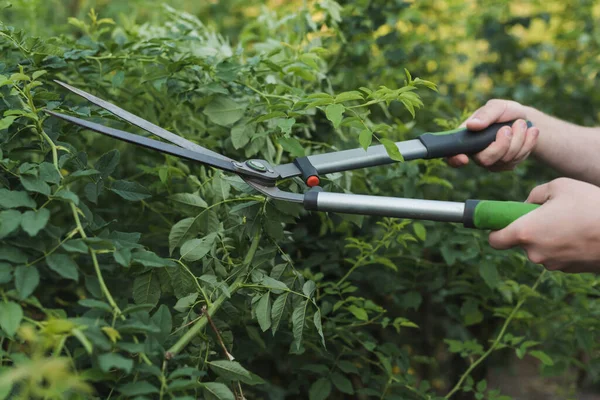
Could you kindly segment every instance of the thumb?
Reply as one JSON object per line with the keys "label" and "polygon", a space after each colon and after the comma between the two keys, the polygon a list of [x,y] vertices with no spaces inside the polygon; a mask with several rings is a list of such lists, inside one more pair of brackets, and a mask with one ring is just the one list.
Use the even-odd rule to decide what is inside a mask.
{"label": "thumb", "polygon": [[526,201],[528,203],[539,204],[543,204],[551,198],[551,192],[550,188],[549,183],[547,183],[536,187],[531,191]]}
{"label": "thumb", "polygon": [[509,249],[519,244],[518,234],[517,234],[519,230],[518,223],[514,222],[505,228],[501,230],[491,232],[489,236],[489,242],[491,247],[498,250],[504,250]]}
{"label": "thumb", "polygon": [[489,101],[486,105],[476,110],[474,114],[466,121],[466,127],[471,130],[480,130],[485,128],[492,124],[492,123],[497,122],[506,110],[507,106],[504,101]]}

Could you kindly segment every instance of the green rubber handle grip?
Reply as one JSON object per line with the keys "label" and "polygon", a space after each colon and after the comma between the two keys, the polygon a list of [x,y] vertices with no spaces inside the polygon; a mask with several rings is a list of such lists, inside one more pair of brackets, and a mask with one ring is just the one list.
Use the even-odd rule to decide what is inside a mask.
{"label": "green rubber handle grip", "polygon": [[528,203],[507,201],[468,200],[465,204],[465,209],[463,222],[465,227],[494,230],[499,230],[504,228],[522,216],[538,208],[540,205]]}
{"label": "green rubber handle grip", "polygon": [[[418,137],[427,150],[427,154],[426,159],[448,157],[454,156],[460,154],[465,154],[469,155],[477,153],[483,150],[495,141],[498,131],[505,126],[512,126],[515,120],[499,123],[495,123],[480,131],[472,131],[465,128],[458,128],[453,130],[434,133],[425,133]],[[528,127],[534,126],[529,120],[527,123]]]}

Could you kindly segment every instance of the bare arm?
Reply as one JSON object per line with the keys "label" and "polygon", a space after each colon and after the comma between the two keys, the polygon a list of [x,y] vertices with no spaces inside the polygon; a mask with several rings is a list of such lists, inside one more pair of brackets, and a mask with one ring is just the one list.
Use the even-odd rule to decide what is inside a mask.
{"label": "bare arm", "polygon": [[526,116],[538,127],[541,132],[533,152],[535,157],[568,177],[588,182],[600,186],[600,129],[579,126],[547,115],[531,107],[524,107]]}

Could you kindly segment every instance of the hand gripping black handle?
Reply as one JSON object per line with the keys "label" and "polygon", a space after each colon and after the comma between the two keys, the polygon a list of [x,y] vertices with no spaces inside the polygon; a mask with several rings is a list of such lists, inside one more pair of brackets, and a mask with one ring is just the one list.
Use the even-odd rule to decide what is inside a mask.
{"label": "hand gripping black handle", "polygon": [[[498,132],[502,127],[507,126],[511,127],[515,121],[514,120],[500,123],[495,123],[480,131],[473,131],[466,128],[460,128],[449,131],[422,134],[419,139],[427,149],[426,159],[446,157],[451,157],[460,154],[465,154],[469,155],[477,153],[483,150],[495,141]],[[534,126],[531,122],[527,121],[528,128]]]}

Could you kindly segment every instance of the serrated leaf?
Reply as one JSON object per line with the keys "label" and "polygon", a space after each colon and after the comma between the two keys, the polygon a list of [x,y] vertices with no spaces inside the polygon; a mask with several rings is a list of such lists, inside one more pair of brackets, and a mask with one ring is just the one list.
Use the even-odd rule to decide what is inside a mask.
{"label": "serrated leaf", "polygon": [[310,386],[309,393],[309,400],[324,400],[328,398],[331,392],[332,388],[331,381],[327,378],[320,378]]}
{"label": "serrated leaf", "polygon": [[270,292],[265,292],[261,297],[257,304],[255,311],[256,317],[263,332],[267,331],[271,326],[271,311]]}
{"label": "serrated leaf", "polygon": [[57,273],[63,278],[72,280],[77,281],[79,276],[77,265],[72,258],[67,255],[63,254],[57,254],[55,253],[50,255],[46,258],[46,262],[50,269],[51,269]]}
{"label": "serrated leaf", "polygon": [[242,366],[242,365],[235,361],[223,360],[208,362],[211,370],[221,377],[227,380],[232,381],[241,381],[252,380],[251,373]]}
{"label": "serrated leaf", "polygon": [[300,350],[302,341],[305,320],[306,308],[309,301],[303,301],[298,304],[294,310],[292,316],[292,320],[294,343],[296,350]]}
{"label": "serrated leaf", "polygon": [[313,294],[316,289],[316,284],[311,280],[309,280],[305,282],[303,286],[303,292],[308,298],[312,298],[313,296]]}
{"label": "serrated leaf", "polygon": [[29,191],[36,192],[49,196],[51,192],[50,186],[39,177],[30,175],[21,175],[20,180],[24,188]]}
{"label": "serrated leaf", "polygon": [[225,96],[216,96],[205,108],[203,112],[213,123],[223,126],[229,126],[241,119],[245,112],[246,106],[238,103],[230,98]]}
{"label": "serrated leaf", "polygon": [[364,100],[362,93],[361,93],[357,91],[348,91],[350,92],[345,92],[338,94],[335,98],[335,102],[337,103],[354,100]]}
{"label": "serrated leaf", "polygon": [[20,117],[16,116],[8,116],[1,119],[0,120],[0,131],[9,128],[16,119]]}
{"label": "serrated leaf", "polygon": [[288,290],[288,287],[282,282],[265,275],[263,277],[260,284],[271,290],[273,293],[278,294],[282,293],[282,291]]}
{"label": "serrated leaf", "polygon": [[380,141],[386,150],[387,153],[389,157],[393,160],[402,162],[405,160],[404,159],[397,146],[394,142],[388,139],[382,138],[384,139],[380,139]]}
{"label": "serrated leaf", "polygon": [[38,234],[40,230],[44,228],[48,222],[50,215],[50,211],[46,208],[42,208],[36,211],[26,211],[22,216],[21,221],[21,225],[22,229],[26,232],[32,237]]}
{"label": "serrated leaf", "polygon": [[35,266],[18,266],[15,271],[15,286],[20,298],[24,299],[30,296],[39,284],[40,280],[39,272]]}
{"label": "serrated leaf", "polygon": [[21,307],[19,304],[12,302],[0,302],[0,327],[8,336],[13,337],[17,330],[23,318],[23,312]]}
{"label": "serrated leaf", "polygon": [[94,165],[95,169],[100,172],[101,176],[105,179],[114,172],[119,163],[120,159],[120,153],[116,148],[102,155]]}
{"label": "serrated leaf", "polygon": [[179,193],[168,197],[174,201],[186,205],[195,207],[204,208],[208,207],[208,204],[199,196],[195,194],[187,193]]}
{"label": "serrated leaf", "polygon": [[145,250],[140,249],[133,253],[132,254],[132,261],[140,264],[146,267],[156,268],[163,267],[172,267],[176,265],[173,261],[160,257],[153,252]]}
{"label": "serrated leaf", "polygon": [[23,207],[30,208],[35,208],[36,204],[34,200],[30,197],[28,193],[24,191],[11,191],[0,187],[0,208],[8,209],[13,208]]}
{"label": "serrated leaf", "polygon": [[0,211],[0,239],[2,239],[9,235],[18,229],[21,224],[22,219],[22,215],[18,210],[9,209],[11,210]]}
{"label": "serrated leaf", "polygon": [[123,357],[119,354],[115,353],[105,353],[98,356],[98,363],[102,371],[107,373],[114,368],[122,370],[127,373],[131,372],[134,363],[132,359]]}
{"label": "serrated leaf", "polygon": [[370,145],[371,145],[373,137],[372,132],[369,130],[365,129],[360,132],[359,137],[359,143],[361,147],[365,150],[367,150]]}
{"label": "serrated leaf", "polygon": [[200,239],[193,239],[186,242],[182,245],[180,251],[182,259],[192,262],[200,259],[210,252],[217,236],[217,233],[212,233]]}
{"label": "serrated leaf", "polygon": [[190,217],[179,221],[174,225],[172,227],[169,234],[169,253],[172,254],[174,250],[182,244],[188,237],[192,235],[193,231],[193,227],[196,221],[196,218]]}
{"label": "serrated leaf", "polygon": [[320,310],[317,310],[314,315],[313,320],[313,322],[318,333],[321,338],[321,341],[324,348],[326,348],[326,346],[322,327]]}
{"label": "serrated leaf", "polygon": [[331,380],[336,388],[341,392],[346,394],[353,395],[354,393],[354,389],[350,380],[343,375],[338,372],[333,372],[331,375]]}
{"label": "serrated leaf", "polygon": [[482,260],[479,266],[479,273],[482,278],[489,287],[493,289],[497,287],[501,280],[496,265]]}
{"label": "serrated leaf", "polygon": [[157,304],[161,294],[160,283],[156,274],[151,271],[135,278],[133,285],[133,298],[136,304],[151,304],[155,306]]}
{"label": "serrated leaf", "polygon": [[116,180],[109,189],[121,197],[126,200],[133,201],[139,201],[147,198],[151,196],[150,192],[143,186],[136,182],[132,182],[121,180]]}
{"label": "serrated leaf", "polygon": [[289,292],[286,292],[277,297],[273,303],[271,310],[271,325],[272,333],[274,336],[278,328],[284,312]]}
{"label": "serrated leaf", "polygon": [[336,128],[338,128],[342,121],[345,108],[342,104],[331,104],[327,106],[325,111],[327,119],[332,122],[333,126]]}
{"label": "serrated leaf", "polygon": [[203,389],[205,397],[208,397],[207,394],[212,396],[218,400],[235,400],[234,395],[228,387],[222,383],[214,382],[203,383]]}
{"label": "serrated leaf", "polygon": [[185,312],[189,307],[193,305],[198,297],[198,293],[193,293],[179,299],[173,308],[177,311],[181,312]]}

